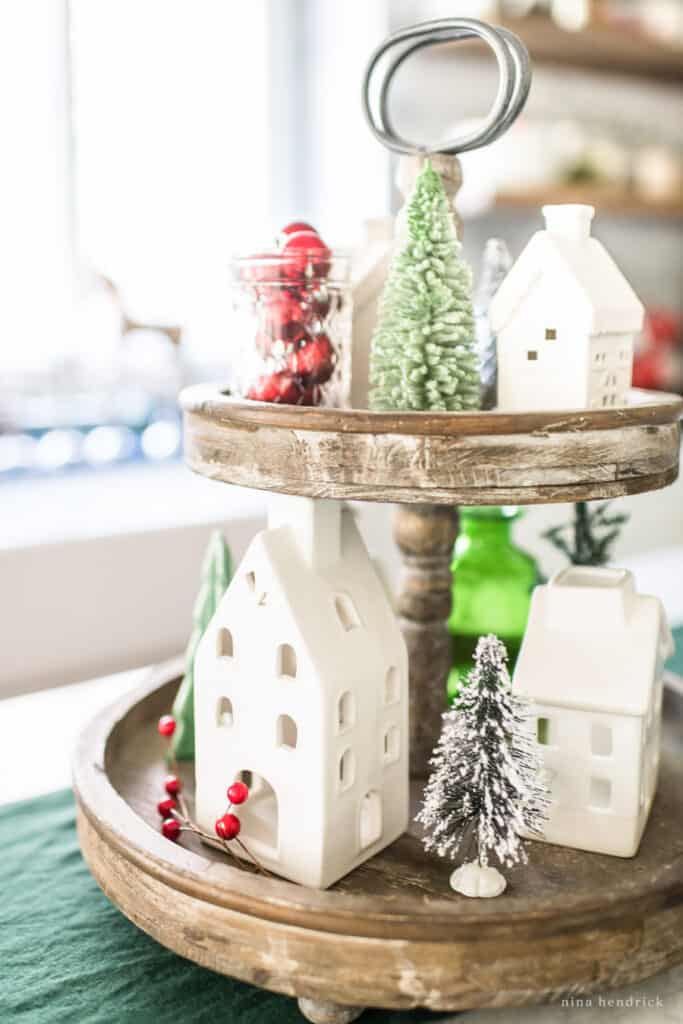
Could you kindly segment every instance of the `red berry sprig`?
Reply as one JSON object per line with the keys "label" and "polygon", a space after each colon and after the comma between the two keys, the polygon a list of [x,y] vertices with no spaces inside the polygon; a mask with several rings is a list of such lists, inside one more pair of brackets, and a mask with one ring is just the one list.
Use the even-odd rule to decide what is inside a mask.
{"label": "red berry sprig", "polygon": [[240,819],[232,811],[233,805],[241,805],[248,799],[249,791],[247,785],[242,782],[234,782],[227,788],[227,795],[229,803],[227,811],[215,822],[215,832],[222,840],[227,841],[237,838],[241,829]]}
{"label": "red berry sprig", "polygon": [[249,787],[244,783],[240,781],[230,784],[230,786],[227,790],[227,797],[231,804],[239,805],[245,802],[249,795]]}
{"label": "red berry sprig", "polygon": [[175,817],[170,817],[163,820],[161,827],[162,834],[167,838],[173,841],[177,841],[182,830],[181,824]]}
{"label": "red berry sprig", "polygon": [[[178,841],[183,831],[190,831],[209,841],[215,841],[212,837],[204,833],[191,818],[183,796],[183,787],[171,742],[176,726],[175,719],[170,715],[164,715],[159,720],[157,728],[159,733],[168,743],[167,760],[173,772],[165,777],[164,786],[167,796],[158,802],[157,809],[162,819],[161,832],[164,837],[172,841]],[[228,843],[235,840],[256,868],[267,875],[267,872],[239,837],[241,822],[232,809],[242,804],[249,798],[249,787],[244,783],[238,780],[227,787],[228,807],[226,811],[215,823],[215,833],[222,842],[226,851],[235,856]]]}
{"label": "red berry sprig", "polygon": [[238,836],[241,829],[241,823],[238,817],[231,813],[226,813],[215,822],[215,829],[216,833],[222,840],[227,841],[234,839]]}
{"label": "red berry sprig", "polygon": [[172,813],[178,809],[178,803],[173,797],[167,797],[161,800],[157,805],[157,809],[162,819],[168,818]]}
{"label": "red berry sprig", "polygon": [[169,738],[172,737],[176,729],[176,721],[172,715],[163,715],[159,720],[157,728],[160,735],[165,738]]}

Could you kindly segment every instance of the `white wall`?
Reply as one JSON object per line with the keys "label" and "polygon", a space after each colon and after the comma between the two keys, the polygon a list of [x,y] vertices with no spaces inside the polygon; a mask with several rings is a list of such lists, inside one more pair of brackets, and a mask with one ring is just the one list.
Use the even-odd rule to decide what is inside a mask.
{"label": "white wall", "polygon": [[[0,546],[0,696],[71,682],[152,662],[180,652],[186,643],[202,555],[211,529],[221,525],[237,562],[254,534],[265,522],[266,494],[222,485],[193,475],[179,465],[163,467],[138,467],[52,481],[37,481],[3,486]],[[665,490],[618,500],[613,507],[632,514],[615,550],[615,562],[633,568],[641,587],[662,597],[673,622],[683,621],[683,480]],[[392,538],[393,506],[356,502],[355,509],[365,541],[393,590],[399,586],[400,558]],[[550,526],[569,520],[571,505],[531,506],[514,528],[515,541],[537,557],[546,576],[563,566],[564,559],[540,534]]]}

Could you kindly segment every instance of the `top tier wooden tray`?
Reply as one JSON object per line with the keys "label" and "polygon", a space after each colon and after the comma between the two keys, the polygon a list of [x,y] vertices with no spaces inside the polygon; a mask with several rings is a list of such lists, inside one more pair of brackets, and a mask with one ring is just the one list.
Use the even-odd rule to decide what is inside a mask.
{"label": "top tier wooden tray", "polygon": [[385,413],[265,404],[233,398],[210,384],[185,389],[180,397],[185,419],[185,458],[190,468],[208,477],[252,488],[317,497],[420,504],[465,505],[533,504],[609,498],[657,489],[670,483],[677,477],[683,400],[673,394],[633,390],[625,407],[516,414],[501,412],[453,413]]}

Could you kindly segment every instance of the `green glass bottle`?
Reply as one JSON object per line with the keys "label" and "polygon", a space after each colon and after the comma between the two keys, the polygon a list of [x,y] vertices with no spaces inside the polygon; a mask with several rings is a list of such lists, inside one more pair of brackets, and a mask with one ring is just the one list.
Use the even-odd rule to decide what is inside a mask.
{"label": "green glass bottle", "polygon": [[461,682],[472,669],[474,651],[479,637],[492,632],[506,645],[511,671],[518,654],[527,620],[532,590],[540,578],[535,560],[512,543],[511,525],[522,514],[517,507],[492,507],[460,509],[460,532],[456,541],[452,565],[453,581],[453,607],[448,623],[452,648],[452,666],[448,682],[448,697],[451,702],[456,698]]}

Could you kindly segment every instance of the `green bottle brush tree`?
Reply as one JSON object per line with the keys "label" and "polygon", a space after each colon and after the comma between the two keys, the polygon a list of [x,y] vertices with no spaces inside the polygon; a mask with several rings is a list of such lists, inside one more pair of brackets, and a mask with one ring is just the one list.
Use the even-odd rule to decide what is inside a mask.
{"label": "green bottle brush tree", "polygon": [[185,673],[174,702],[172,712],[176,722],[176,728],[173,737],[173,753],[178,760],[193,760],[195,751],[194,740],[194,662],[199,643],[230,581],[232,573],[230,552],[227,544],[220,531],[214,531],[208,545],[201,569],[201,584],[193,610],[193,626],[186,652]]}
{"label": "green bottle brush tree", "polygon": [[470,269],[463,259],[446,193],[441,179],[427,160],[417,179],[406,209],[407,238],[391,266],[380,305],[378,324],[373,337],[370,361],[370,407],[377,410],[458,411],[479,408],[480,390],[473,310],[471,296],[472,278]]}

